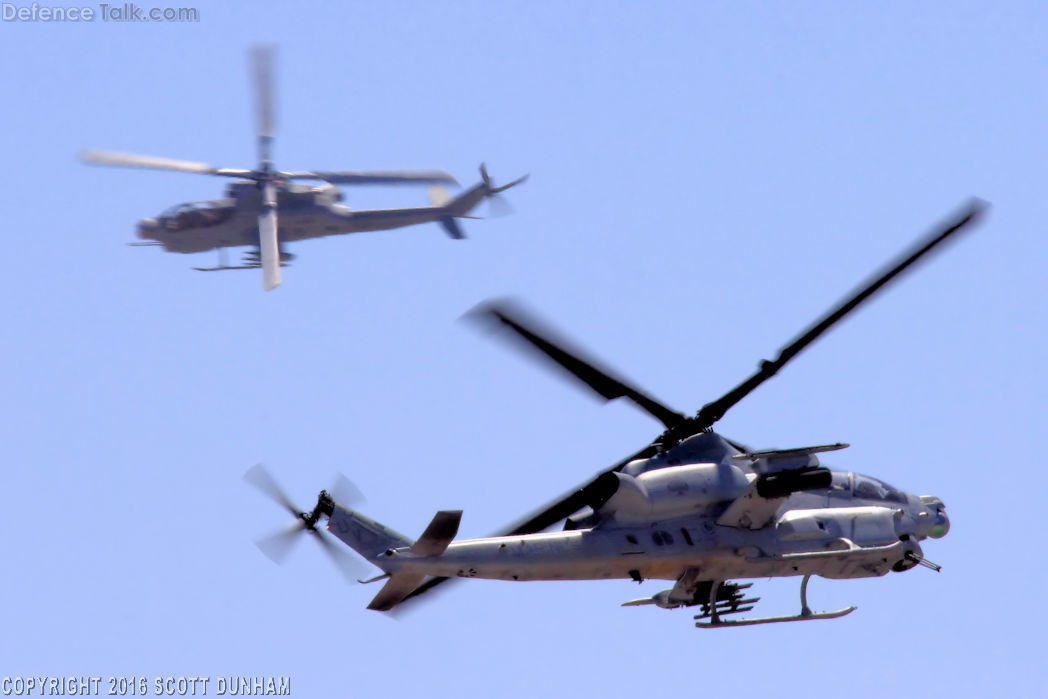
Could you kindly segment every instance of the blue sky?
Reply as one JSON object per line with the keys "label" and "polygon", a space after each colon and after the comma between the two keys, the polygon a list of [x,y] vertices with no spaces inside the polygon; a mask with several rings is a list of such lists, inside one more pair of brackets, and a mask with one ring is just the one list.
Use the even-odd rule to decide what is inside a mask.
{"label": "blue sky", "polygon": [[[907,689],[929,696],[1043,695],[1037,668],[1044,642],[1041,449],[1044,433],[1046,85],[1048,13],[1040,3],[853,3],[403,2],[203,4],[195,24],[0,23],[0,81],[8,98],[0,115],[0,200],[5,216],[0,436],[6,462],[0,545],[8,580],[0,617],[0,675],[290,675],[295,696],[548,695],[673,696],[683,692],[872,697]],[[827,336],[723,419],[720,432],[762,448],[846,441],[854,446],[823,461],[945,500],[954,530],[924,551],[944,568],[860,581],[812,581],[813,607],[860,606],[838,621],[700,633],[687,612],[617,606],[664,584],[460,582],[398,620],[364,609],[377,588],[348,586],[308,540],[279,568],[260,554],[251,540],[286,523],[283,513],[241,483],[245,469],[263,460],[304,508],[342,470],[369,496],[364,512],[414,537],[438,509],[463,508],[462,535],[486,535],[650,441],[659,425],[627,405],[602,405],[456,319],[482,299],[513,294],[668,405],[691,411],[730,388],[862,278],[975,194],[993,204],[984,224]],[[449,241],[436,225],[302,243],[280,289],[265,295],[255,272],[201,275],[189,268],[214,260],[128,247],[137,221],[178,202],[220,197],[224,182],[188,174],[89,168],[73,159],[81,147],[103,147],[249,168],[255,164],[245,50],[259,40],[279,45],[277,166],[287,169],[445,168],[469,185],[483,160],[498,182],[531,172],[530,182],[508,193],[514,215],[463,223],[470,240]],[[350,207],[424,204],[425,190],[347,190]],[[796,606],[794,581],[756,581],[763,613],[788,613]]]}

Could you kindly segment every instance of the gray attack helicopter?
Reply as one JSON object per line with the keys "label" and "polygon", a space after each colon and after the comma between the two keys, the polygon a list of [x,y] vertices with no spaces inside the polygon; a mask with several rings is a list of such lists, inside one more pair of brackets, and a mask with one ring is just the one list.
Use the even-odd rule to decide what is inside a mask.
{"label": "gray attack helicopter", "polygon": [[[258,167],[251,170],[213,167],[204,163],[89,149],[80,154],[81,159],[90,164],[166,170],[234,178],[223,199],[180,204],[139,222],[136,235],[143,241],[131,245],[160,246],[169,252],[190,253],[219,250],[217,266],[193,268],[203,272],[262,268],[264,290],[271,290],[281,283],[281,269],[295,257],[284,249],[283,243],[343,234],[393,229],[429,222],[438,222],[452,239],[465,238],[457,218],[475,218],[469,214],[480,202],[525,181],[527,175],[502,186],[494,186],[483,164],[479,167],[482,181],[452,199],[441,184],[458,184],[450,174],[439,170],[374,172],[338,171],[276,171],[270,156],[274,132],[272,75],[273,53],[271,47],[256,47],[251,56],[256,91]],[[400,185],[405,184],[434,184],[430,191],[430,206],[371,210],[353,210],[338,203],[344,198],[337,185]],[[225,258],[225,248],[252,246],[241,264],[229,265]],[[323,181],[320,186],[292,183],[296,180]]]}
{"label": "gray attack helicopter", "polygon": [[[754,450],[711,431],[723,415],[852,310],[890,283],[924,256],[978,218],[985,206],[976,200],[959,217],[925,237],[795,339],[745,381],[690,416],[671,409],[615,376],[507,302],[482,305],[473,315],[513,331],[509,335],[559,365],[606,400],[626,398],[661,422],[666,430],[645,447],[494,537],[454,541],[462,512],[441,510],[419,538],[413,541],[349,508],[349,496],[323,490],[311,512],[300,512],[260,466],[245,476],[299,519],[292,528],[259,545],[279,562],[297,533],[312,532],[329,551],[349,555],[323,536],[317,525],[326,517],[328,530],[384,573],[365,582],[387,580],[368,608],[386,612],[454,577],[523,581],[663,578],[674,585],[650,597],[626,601],[623,606],[699,607],[695,626],[708,628],[836,618],[851,613],[856,607],[814,613],[807,604],[807,584],[813,574],[830,579],[877,577],[922,565],[937,571],[941,568],[925,558],[920,542],[945,536],[950,526],[943,502],[935,496],[907,494],[875,478],[821,466],[817,454],[849,446],[842,443],[786,449]],[[730,580],[800,575],[801,610],[796,615],[759,618],[724,618],[752,610],[758,599],[745,592],[752,584]],[[560,532],[543,532],[560,521],[566,522]]]}

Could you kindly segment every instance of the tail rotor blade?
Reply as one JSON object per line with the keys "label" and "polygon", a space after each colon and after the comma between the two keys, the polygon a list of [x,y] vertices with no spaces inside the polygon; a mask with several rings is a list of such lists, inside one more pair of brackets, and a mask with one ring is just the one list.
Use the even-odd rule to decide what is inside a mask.
{"label": "tail rotor blade", "polygon": [[497,195],[493,195],[489,197],[489,215],[494,218],[498,218],[512,214],[514,211],[513,207],[508,202],[505,197]]}
{"label": "tail rotor blade", "polygon": [[263,274],[263,286],[266,291],[276,288],[281,282],[280,258],[277,231],[276,184],[271,181],[266,181],[263,188],[263,200],[262,209],[258,220],[259,230],[260,252]]}
{"label": "tail rotor blade", "polygon": [[525,182],[529,177],[528,173],[504,185],[498,186],[494,186],[493,182],[489,175],[485,163],[481,163],[479,167],[480,175],[488,196],[503,192]]}
{"label": "tail rotor blade", "polygon": [[349,507],[363,503],[366,499],[362,492],[356,485],[340,472],[336,477],[334,482],[328,491],[336,503]]}
{"label": "tail rotor blade", "polygon": [[489,182],[489,190],[491,194],[498,194],[525,182],[529,179],[528,173],[504,185],[497,187],[491,187]]}
{"label": "tail rotor blade", "polygon": [[485,195],[489,202],[489,212],[492,217],[500,217],[512,213],[513,209],[503,197],[497,196],[501,193],[524,182],[528,179],[528,175],[525,175],[501,186],[495,186],[488,173],[485,165],[483,162],[480,166],[480,173],[485,190]]}
{"label": "tail rotor blade", "polygon": [[254,486],[284,508],[294,517],[299,518],[302,511],[292,503],[289,498],[264,466],[260,463],[254,466],[244,474],[244,480]]}
{"label": "tail rotor blade", "polygon": [[256,541],[258,548],[275,563],[282,564],[304,530],[304,525],[300,520],[287,528]]}
{"label": "tail rotor blade", "polygon": [[331,559],[340,572],[348,582],[354,582],[367,576],[369,570],[360,560],[355,558],[345,549],[335,543],[320,530],[313,530],[314,538]]}

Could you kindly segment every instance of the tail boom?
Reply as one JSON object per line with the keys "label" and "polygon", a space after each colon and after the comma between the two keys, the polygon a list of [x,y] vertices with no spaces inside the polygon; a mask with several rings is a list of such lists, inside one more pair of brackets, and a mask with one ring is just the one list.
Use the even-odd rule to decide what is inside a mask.
{"label": "tail boom", "polygon": [[359,554],[387,572],[387,568],[380,563],[386,551],[414,545],[412,540],[357,512],[336,503],[329,517],[328,528],[334,535]]}

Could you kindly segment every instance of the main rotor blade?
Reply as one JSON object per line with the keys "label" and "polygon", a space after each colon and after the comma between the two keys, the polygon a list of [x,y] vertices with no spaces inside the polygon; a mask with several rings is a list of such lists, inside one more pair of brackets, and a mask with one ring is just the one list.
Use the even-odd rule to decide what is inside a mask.
{"label": "main rotor blade", "polygon": [[528,316],[515,304],[505,301],[484,303],[468,313],[467,317],[490,319],[510,328],[519,338],[569,372],[605,399],[627,398],[660,421],[668,428],[686,421],[686,416],[669,408],[612,375],[610,371],[601,367],[593,360],[584,357],[581,351],[571,347],[567,341],[556,337],[554,332]]}
{"label": "main rotor blade", "polygon": [[697,431],[707,429],[723,417],[727,411],[765,381],[773,376],[794,357],[849,313],[888,284],[947,239],[978,219],[986,207],[986,203],[975,198],[959,216],[919,240],[897,258],[885,266],[884,270],[862,286],[835,307],[783,349],[773,361],[764,360],[756,373],[721,397],[705,405],[688,425]]}
{"label": "main rotor blade", "polygon": [[254,46],[251,52],[252,73],[254,79],[256,102],[256,123],[260,163],[266,163],[270,161],[270,146],[274,133],[273,84],[272,76],[274,53],[274,47],[266,45]]}
{"label": "main rotor blade", "polygon": [[252,170],[217,168],[204,163],[159,157],[92,149],[82,151],[78,154],[81,160],[89,164],[163,170],[244,178],[251,178],[254,174]]}
{"label": "main rotor blade", "polygon": [[280,258],[277,231],[276,186],[274,182],[266,181],[263,187],[263,201],[262,208],[258,221],[259,228],[260,254],[263,273],[263,282],[264,290],[268,291],[278,286],[281,282]]}
{"label": "main rotor blade", "polygon": [[635,460],[651,457],[657,453],[656,445],[652,444],[645,447],[601,472],[585,484],[564,495],[526,517],[498,532],[495,536],[512,536],[524,534],[538,533],[576,513],[588,504],[587,488],[596,481],[607,474],[620,471],[629,463]]}
{"label": "main rotor blade", "polygon": [[422,170],[420,171],[320,171],[280,172],[278,178],[287,180],[306,179],[322,180],[334,184],[361,185],[431,184],[459,184],[453,176],[446,172],[438,170]]}

